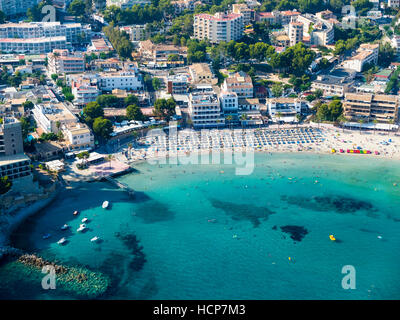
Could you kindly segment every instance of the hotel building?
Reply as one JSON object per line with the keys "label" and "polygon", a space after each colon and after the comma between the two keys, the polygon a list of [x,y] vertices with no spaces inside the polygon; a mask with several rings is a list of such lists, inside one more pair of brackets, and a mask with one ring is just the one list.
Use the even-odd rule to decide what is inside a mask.
{"label": "hotel building", "polygon": [[243,16],[243,22],[245,26],[251,23],[251,21],[255,20],[255,11],[249,8],[246,4],[242,3],[241,4],[237,3],[233,3],[235,4],[232,4],[232,12],[236,14],[242,14]]}
{"label": "hotel building", "polygon": [[318,18],[314,15],[310,14],[304,14],[299,16],[294,20],[303,24],[303,36],[307,37],[308,35],[310,38],[310,44],[315,45],[320,45],[324,46],[329,45],[334,43],[334,30],[332,24],[326,20]]}
{"label": "hotel building", "polygon": [[9,117],[5,117],[2,124],[0,124],[0,177],[4,177],[6,176],[13,181],[13,189],[16,181],[24,177],[29,177],[31,183],[32,181],[30,164],[32,164],[30,160],[23,152],[23,145],[21,125],[17,119]]}
{"label": "hotel building", "polygon": [[14,15],[21,14],[21,13],[26,14],[28,8],[30,8],[36,5],[41,1],[39,0],[0,0],[0,11],[2,11],[5,15],[10,16]]}
{"label": "hotel building", "polygon": [[0,126],[0,156],[14,155],[19,153],[23,153],[23,144],[21,126],[20,122],[14,118],[10,117],[3,118],[3,122]]}
{"label": "hotel building", "polygon": [[293,21],[289,23],[289,30],[288,34],[289,38],[289,45],[292,46],[296,45],[298,43],[303,41],[303,24],[299,22]]}
{"label": "hotel building", "polygon": [[94,148],[94,137],[91,131],[85,124],[79,123],[72,124],[66,125],[62,127],[62,131],[65,139],[69,142],[68,148],[71,150],[75,149],[90,148]]}
{"label": "hotel building", "polygon": [[220,104],[218,97],[215,92],[194,92],[189,94],[189,114],[192,121],[194,127],[198,128],[217,127],[225,125],[225,119],[222,115]]}
{"label": "hotel building", "polygon": [[77,73],[81,73],[85,71],[85,59],[83,54],[72,54],[67,50],[61,50],[57,49],[48,54],[48,68],[49,74]]}
{"label": "hotel building", "polygon": [[232,40],[239,40],[243,36],[244,26],[244,20],[242,14],[231,13],[227,14],[219,12],[214,15],[204,14],[199,14],[194,16],[194,34],[195,38],[201,40],[208,39],[211,43],[228,42]]}
{"label": "hotel building", "polygon": [[357,54],[347,60],[343,61],[343,67],[347,69],[351,69],[356,71],[361,72],[366,64],[377,64],[379,51],[379,44],[370,44],[366,43],[360,45],[359,49],[357,49]]}
{"label": "hotel building", "polygon": [[361,93],[346,93],[343,105],[344,115],[352,120],[359,120],[361,119],[370,122],[374,120],[384,123],[397,122],[398,118],[398,104],[399,106],[398,96],[392,95],[384,95]]}
{"label": "hotel building", "polygon": [[222,88],[224,90],[228,92],[234,92],[237,94],[238,98],[252,98],[254,94],[254,91],[251,77],[246,74],[247,73],[242,72],[238,72],[228,76],[224,81]]}
{"label": "hotel building", "polygon": [[130,72],[120,71],[122,72],[106,73],[99,73],[98,76],[99,76],[98,81],[99,89],[105,91],[111,91],[115,89],[122,89],[132,91],[144,91],[144,86],[141,75],[134,72]]}
{"label": "hotel building", "polygon": [[59,22],[27,22],[12,23],[0,24],[0,38],[5,39],[25,39],[48,38],[48,42],[55,37],[65,37],[67,42],[74,44],[78,44],[85,40],[81,38],[83,33],[86,39],[91,32],[89,26],[78,23],[72,23],[62,24]]}
{"label": "hotel building", "polygon": [[58,37],[44,38],[31,38],[27,39],[9,38],[0,38],[0,51],[10,53],[21,53],[38,54],[51,52],[55,49],[63,49],[71,47],[67,42],[67,41],[65,36],[56,36]]}
{"label": "hotel building", "polygon": [[77,118],[75,116],[64,104],[60,102],[60,103],[35,104],[34,108],[32,109],[32,113],[34,118],[38,125],[44,132],[49,133],[59,133],[58,123],[60,126],[71,124],[77,122]]}
{"label": "hotel building", "polygon": [[[268,99],[266,103],[269,114],[273,122],[283,121],[286,122],[297,122],[296,115],[301,113],[302,101],[297,98],[287,98],[283,97],[279,98]],[[282,115],[279,118],[278,114]]]}

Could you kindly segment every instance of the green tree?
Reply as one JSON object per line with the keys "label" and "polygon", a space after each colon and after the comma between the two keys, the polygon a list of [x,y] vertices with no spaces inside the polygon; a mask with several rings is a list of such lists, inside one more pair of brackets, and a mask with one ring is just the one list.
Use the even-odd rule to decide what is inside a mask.
{"label": "green tree", "polygon": [[102,95],[99,95],[96,100],[96,101],[102,108],[119,107],[121,106],[121,102],[120,98],[110,94],[106,94]]}
{"label": "green tree", "polygon": [[98,102],[89,102],[83,109],[83,116],[86,123],[90,126],[92,126],[95,119],[100,117],[100,118],[104,116],[104,111],[102,107],[100,106]]}
{"label": "green tree", "polygon": [[139,106],[138,106],[134,104],[133,105],[129,105],[126,110],[128,119],[131,120],[143,121],[145,118]]}
{"label": "green tree", "polygon": [[155,102],[154,107],[156,116],[166,119],[168,121],[172,115],[176,114],[175,113],[176,101],[172,98],[168,98],[170,99],[157,99]]}
{"label": "green tree", "polygon": [[160,89],[161,85],[161,83],[162,83],[160,79],[156,77],[155,76],[152,80],[152,86],[155,91],[158,91]]}
{"label": "green tree", "polygon": [[83,16],[85,13],[85,2],[82,0],[73,0],[70,4],[67,11],[72,15],[75,16]]}
{"label": "green tree", "polygon": [[101,140],[106,141],[110,138],[110,136],[113,131],[113,127],[111,121],[107,119],[105,119],[101,117],[98,117],[94,120],[93,125],[93,131]]}
{"label": "green tree", "polygon": [[330,112],[329,108],[327,104],[322,104],[317,108],[316,118],[321,121],[328,120],[330,117]]}
{"label": "green tree", "polygon": [[124,98],[124,105],[126,106],[133,105],[137,105],[139,104],[139,100],[138,97],[132,94]]}
{"label": "green tree", "polygon": [[6,19],[6,16],[3,11],[0,11],[0,24],[1,24],[5,23]]}
{"label": "green tree", "polygon": [[12,186],[12,182],[11,181],[8,177],[9,176],[3,176],[5,177],[0,177],[0,194],[4,194],[10,190]]}
{"label": "green tree", "polygon": [[24,106],[24,110],[31,110],[35,107],[34,106],[33,102],[32,102],[28,100],[26,101],[23,103],[22,104],[23,108]]}
{"label": "green tree", "polygon": [[281,97],[283,93],[283,87],[281,83],[276,83],[271,86],[271,91],[274,97]]}
{"label": "green tree", "polygon": [[342,106],[342,102],[339,100],[334,100],[329,104],[330,120],[332,121],[336,121],[338,117],[342,114],[343,110]]}

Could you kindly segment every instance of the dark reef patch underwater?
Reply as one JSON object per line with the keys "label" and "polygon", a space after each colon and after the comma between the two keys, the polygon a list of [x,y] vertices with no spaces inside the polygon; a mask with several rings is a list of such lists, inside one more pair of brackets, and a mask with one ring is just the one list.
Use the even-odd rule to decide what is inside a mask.
{"label": "dark reef patch underwater", "polygon": [[372,203],[365,201],[339,195],[314,196],[310,197],[296,196],[288,196],[284,195],[280,197],[282,201],[286,201],[288,204],[315,211],[333,211],[342,214],[346,214],[348,213],[353,214],[359,211],[366,211],[370,213],[376,211]]}
{"label": "dark reef patch underwater", "polygon": [[294,240],[295,241],[299,242],[309,233],[307,229],[302,226],[288,225],[286,226],[281,226],[280,228],[282,232],[290,234],[290,238]]}
{"label": "dark reef patch underwater", "polygon": [[234,220],[238,221],[247,220],[251,222],[255,228],[261,224],[261,220],[266,221],[270,215],[276,213],[265,207],[260,207],[249,204],[238,204],[231,202],[223,201],[211,198],[210,201],[213,207],[222,210],[229,216]]}

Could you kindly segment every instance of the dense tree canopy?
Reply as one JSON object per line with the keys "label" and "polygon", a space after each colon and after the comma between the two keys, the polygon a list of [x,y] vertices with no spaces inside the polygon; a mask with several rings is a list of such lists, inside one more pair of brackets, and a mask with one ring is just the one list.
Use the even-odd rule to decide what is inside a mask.
{"label": "dense tree canopy", "polygon": [[172,115],[176,114],[175,113],[176,101],[172,98],[168,98],[170,99],[157,99],[155,102],[154,107],[155,111],[154,111],[156,116],[166,119],[168,121]]}
{"label": "dense tree canopy", "polygon": [[83,109],[83,113],[84,121],[90,126],[92,126],[95,119],[99,117],[103,117],[104,115],[104,111],[102,107],[100,106],[98,102],[89,102]]}
{"label": "dense tree canopy", "polygon": [[109,139],[111,134],[113,131],[113,126],[110,120],[102,118],[103,117],[99,117],[94,120],[93,125],[93,131],[101,140],[105,141]]}
{"label": "dense tree canopy", "polygon": [[4,194],[9,191],[12,185],[12,183],[8,176],[3,176],[5,177],[0,177],[0,195],[3,194]]}
{"label": "dense tree canopy", "polygon": [[334,100],[328,104],[324,104],[320,103],[317,105],[317,109],[316,118],[321,121],[336,121],[342,114],[343,109],[342,106],[342,102],[339,100]]}
{"label": "dense tree canopy", "polygon": [[113,23],[103,28],[103,31],[110,41],[117,53],[123,58],[132,58],[133,45],[132,44],[128,36],[125,32],[121,32],[118,28],[114,28],[114,24]]}
{"label": "dense tree canopy", "polygon": [[145,117],[142,112],[140,108],[140,107],[135,104],[131,105],[129,105],[126,110],[127,112],[127,118],[130,120],[134,120],[141,121],[145,120]]}

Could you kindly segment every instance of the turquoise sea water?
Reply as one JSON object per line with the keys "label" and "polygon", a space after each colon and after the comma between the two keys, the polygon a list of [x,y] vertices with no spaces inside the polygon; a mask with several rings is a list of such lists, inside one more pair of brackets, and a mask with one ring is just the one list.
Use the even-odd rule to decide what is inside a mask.
{"label": "turquoise sea water", "polygon": [[[152,165],[145,163],[137,165],[138,172],[118,178],[136,190],[135,199],[130,199],[127,194],[106,183],[84,183],[77,189],[64,191],[51,205],[19,228],[13,238],[14,245],[70,265],[78,264],[107,273],[114,282],[104,299],[400,299],[400,169],[399,162],[377,159],[367,155],[347,156],[339,155],[273,154],[256,154],[254,172],[248,176],[236,176],[233,165]],[[0,289],[0,297],[37,299],[76,298],[56,290],[44,292],[39,283],[34,282],[20,290],[17,284]],[[344,275],[341,271],[344,265],[353,265],[356,271],[356,290],[344,290],[341,285]],[[75,232],[84,216],[90,219],[88,232],[79,235]],[[0,268],[0,277],[12,277],[4,264]],[[57,245],[56,241],[67,234],[69,242],[64,246]],[[109,200],[113,206],[108,210],[101,209],[103,200]],[[66,233],[58,229],[66,222],[73,227]],[[97,244],[89,242],[96,234],[105,241]],[[52,238],[45,240],[41,239],[44,233],[52,233]],[[78,217],[71,215],[74,210],[82,211]],[[328,238],[332,233],[338,241],[333,242]]]}

